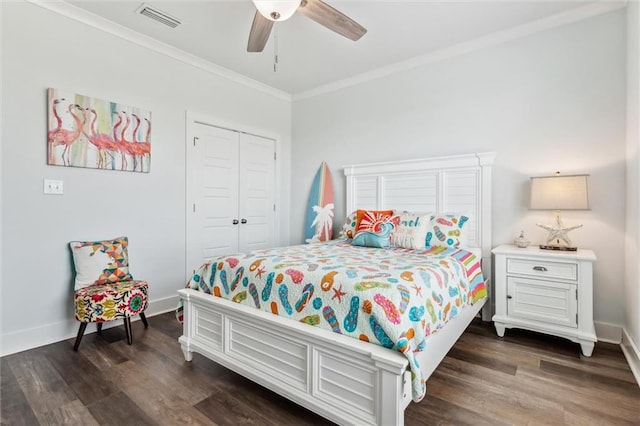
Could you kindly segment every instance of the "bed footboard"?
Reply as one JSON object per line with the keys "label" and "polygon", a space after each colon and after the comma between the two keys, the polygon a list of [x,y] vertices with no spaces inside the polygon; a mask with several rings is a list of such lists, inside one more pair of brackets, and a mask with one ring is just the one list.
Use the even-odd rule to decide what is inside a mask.
{"label": "bed footboard", "polygon": [[339,424],[350,425],[402,425],[404,421],[404,410],[411,400],[411,379],[407,359],[400,353],[325,330],[316,328],[193,290],[183,289],[179,293],[184,302],[184,317],[183,334],[179,339],[186,360],[191,361],[193,352],[197,352],[302,406]]}

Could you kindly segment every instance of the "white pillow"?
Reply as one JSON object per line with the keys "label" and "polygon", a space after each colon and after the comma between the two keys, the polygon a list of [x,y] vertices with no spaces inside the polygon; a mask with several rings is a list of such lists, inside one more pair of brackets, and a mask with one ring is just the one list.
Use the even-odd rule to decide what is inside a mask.
{"label": "white pillow", "polygon": [[431,227],[431,218],[432,214],[415,213],[409,212],[394,212],[400,219],[399,223],[391,237],[391,245],[404,248],[413,249],[425,249],[426,234]]}
{"label": "white pillow", "polygon": [[69,243],[72,252],[76,274],[75,279],[75,290],[95,284],[105,284],[132,280],[133,278],[129,272],[128,255],[128,237],[120,237],[111,240],[97,241],[73,241]]}

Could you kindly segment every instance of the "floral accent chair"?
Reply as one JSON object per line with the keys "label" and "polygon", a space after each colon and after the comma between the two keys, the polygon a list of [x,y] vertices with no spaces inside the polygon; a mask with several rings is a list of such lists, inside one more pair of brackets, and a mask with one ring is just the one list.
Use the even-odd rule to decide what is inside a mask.
{"label": "floral accent chair", "polygon": [[76,274],[74,299],[75,303],[75,317],[80,324],[73,350],[77,351],[88,323],[97,323],[97,333],[101,334],[103,322],[123,319],[127,341],[130,346],[133,342],[131,327],[131,317],[138,314],[146,329],[148,325],[144,312],[148,304],[148,282],[134,279],[129,272],[128,250],[128,237],[120,237],[112,240],[83,242],[73,241],[69,243],[73,256]]}

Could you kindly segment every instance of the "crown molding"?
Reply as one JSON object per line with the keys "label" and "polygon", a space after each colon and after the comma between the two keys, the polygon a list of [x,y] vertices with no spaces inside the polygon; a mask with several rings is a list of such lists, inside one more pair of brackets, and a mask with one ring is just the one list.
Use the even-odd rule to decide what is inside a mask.
{"label": "crown molding", "polygon": [[512,28],[497,32],[449,47],[422,55],[403,61],[360,74],[306,91],[297,93],[292,96],[293,102],[318,96],[360,84],[419,67],[439,62],[531,35],[566,25],[626,7],[628,1],[602,1],[590,4]]}
{"label": "crown molding", "polygon": [[45,0],[26,0],[28,2],[90,26],[156,52],[172,58],[202,70],[242,85],[265,93],[286,101],[291,101],[293,97],[289,93],[272,87],[233,71],[191,54],[133,30],[66,2],[62,0],[49,1]]}

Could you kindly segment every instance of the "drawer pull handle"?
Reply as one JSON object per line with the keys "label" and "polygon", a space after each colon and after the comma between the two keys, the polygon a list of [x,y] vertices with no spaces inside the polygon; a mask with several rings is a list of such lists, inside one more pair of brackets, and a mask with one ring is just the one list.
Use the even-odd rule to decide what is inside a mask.
{"label": "drawer pull handle", "polygon": [[507,295],[507,299],[512,299],[512,296],[511,295]]}
{"label": "drawer pull handle", "polygon": [[534,265],[533,270],[538,271],[544,272],[548,271],[546,267],[542,266],[535,266]]}

